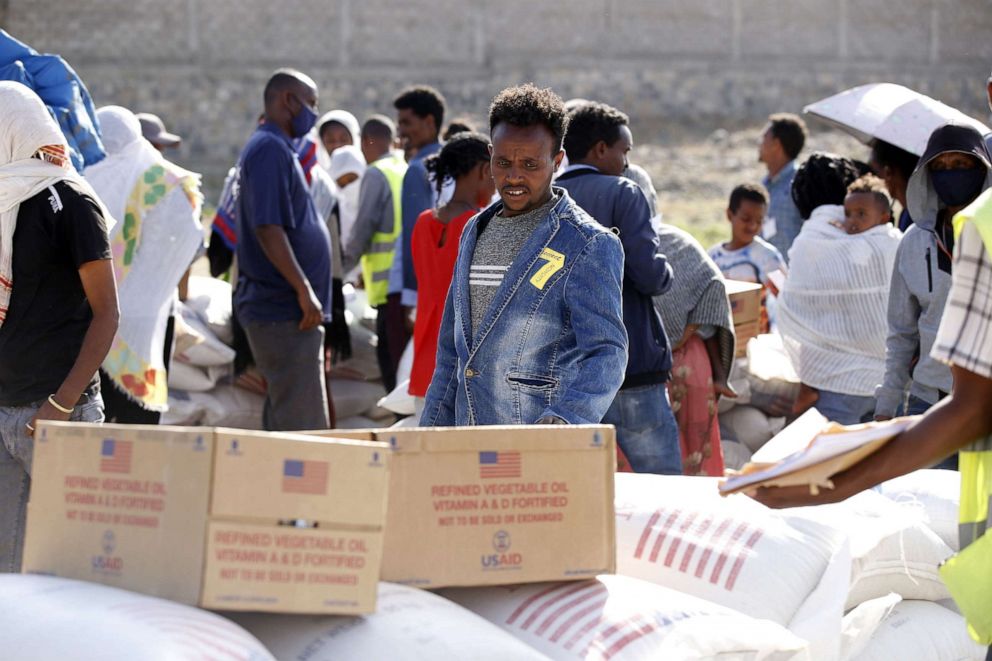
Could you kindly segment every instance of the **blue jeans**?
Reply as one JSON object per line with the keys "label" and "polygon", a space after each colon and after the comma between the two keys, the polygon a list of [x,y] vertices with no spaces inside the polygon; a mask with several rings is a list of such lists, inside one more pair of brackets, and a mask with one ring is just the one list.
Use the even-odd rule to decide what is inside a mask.
{"label": "blue jeans", "polygon": [[[33,440],[27,433],[25,426],[33,417],[44,402],[44,400],[26,406],[16,407],[0,407],[0,573],[20,572],[24,537],[26,509],[30,487],[30,479],[33,455]],[[104,422],[103,400],[98,392],[86,395],[84,401],[74,407],[70,420],[80,422]]]}
{"label": "blue jeans", "polygon": [[682,475],[681,453],[677,423],[672,412],[665,383],[620,390],[602,420],[603,424],[613,424],[616,428],[617,442],[629,461],[634,472]]}
{"label": "blue jeans", "polygon": [[873,419],[876,402],[875,398],[871,396],[861,396],[851,395],[824,390],[820,390],[815,408],[830,421],[845,425],[852,425],[869,421]]}
{"label": "blue jeans", "polygon": [[[921,415],[927,412],[934,405],[920,398],[913,395],[909,395],[905,415]],[[946,458],[931,468],[937,469],[954,470],[958,470],[958,454],[956,453],[951,456]]]}

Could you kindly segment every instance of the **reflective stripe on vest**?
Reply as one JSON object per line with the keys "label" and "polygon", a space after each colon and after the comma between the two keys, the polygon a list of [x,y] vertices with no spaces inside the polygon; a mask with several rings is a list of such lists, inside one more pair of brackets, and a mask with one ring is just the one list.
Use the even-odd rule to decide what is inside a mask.
{"label": "reflective stripe on vest", "polygon": [[394,258],[396,240],[402,229],[402,216],[401,205],[402,185],[407,166],[403,159],[394,155],[389,155],[372,163],[368,167],[378,169],[385,176],[391,192],[394,219],[392,231],[388,232],[377,231],[372,235],[370,249],[361,258],[362,272],[369,305],[374,306],[385,304],[388,293],[389,274]]}

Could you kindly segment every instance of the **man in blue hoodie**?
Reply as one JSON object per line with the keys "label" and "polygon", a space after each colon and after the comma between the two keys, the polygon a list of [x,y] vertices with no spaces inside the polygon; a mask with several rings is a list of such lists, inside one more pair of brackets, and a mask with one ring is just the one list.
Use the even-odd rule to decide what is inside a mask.
{"label": "man in blue hoodie", "polygon": [[624,258],[620,241],[580,209],[563,189],[552,187],[552,178],[564,155],[561,146],[568,120],[562,100],[550,90],[527,85],[503,90],[490,107],[492,171],[501,200],[470,220],[464,229],[440,328],[435,371],[426,398],[422,426],[517,424],[599,423],[617,394],[627,360],[627,337],[622,318],[621,285]]}
{"label": "man in blue hoodie", "polygon": [[616,426],[618,443],[635,471],[666,474],[681,474],[682,466],[678,427],[670,406],[666,387],[671,367],[671,353],[661,319],[653,305],[652,297],[666,292],[672,283],[672,271],[659,248],[659,240],[652,226],[650,207],[637,185],[622,176],[633,141],[627,116],[606,104],[590,102],[574,108],[569,118],[569,128],[564,145],[570,164],[555,182],[566,190],[580,207],[604,226],[617,234],[624,248],[623,317],[629,340],[629,359],[623,384],[603,421]]}
{"label": "man in blue hoodie", "polygon": [[904,410],[909,414],[922,414],[950,393],[953,380],[949,366],[931,357],[931,351],[942,317],[950,286],[954,237],[951,221],[954,215],[992,185],[992,164],[982,135],[974,127],[952,123],[936,129],[929,139],[927,148],[907,186],[907,205],[914,222],[900,242],[891,282],[888,311],[889,332],[886,349],[886,370],[883,384],[876,391],[875,417],[879,420],[889,419]]}

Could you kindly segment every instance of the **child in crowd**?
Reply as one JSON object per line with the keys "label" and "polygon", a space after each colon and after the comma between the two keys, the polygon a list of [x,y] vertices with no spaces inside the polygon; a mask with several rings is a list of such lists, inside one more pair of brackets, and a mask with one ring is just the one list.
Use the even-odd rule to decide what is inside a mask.
{"label": "child in crowd", "polygon": [[[775,247],[760,237],[763,222],[768,206],[768,194],[762,186],[754,184],[740,184],[732,190],[726,214],[731,226],[731,240],[727,243],[718,244],[709,250],[709,255],[722,272],[725,278],[761,284],[775,296],[779,292],[772,280],[770,275],[776,271],[786,272],[786,265],[782,255]],[[762,333],[769,332],[766,292],[762,292]]]}
{"label": "child in crowd", "polygon": [[892,201],[882,179],[873,175],[865,175],[853,182],[848,188],[844,203],[845,220],[841,227],[849,235],[859,234],[873,229],[877,227],[892,223]]}
{"label": "child in crowd", "polygon": [[454,187],[450,201],[437,209],[429,209],[421,213],[414,226],[411,242],[412,255],[418,284],[418,304],[414,332],[414,358],[408,392],[416,397],[418,416],[435,368],[438,336],[446,298],[452,279],[462,232],[467,222],[482,208],[488,205],[495,191],[490,163],[488,138],[478,133],[462,132],[453,136],[436,155],[428,157],[424,165],[440,193],[446,182],[453,181]]}

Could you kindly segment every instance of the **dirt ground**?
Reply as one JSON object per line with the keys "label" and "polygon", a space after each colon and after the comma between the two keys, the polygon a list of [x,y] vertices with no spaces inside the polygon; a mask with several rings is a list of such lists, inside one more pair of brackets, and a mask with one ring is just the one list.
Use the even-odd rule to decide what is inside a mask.
{"label": "dirt ground", "polygon": [[[727,198],[735,185],[747,182],[759,183],[765,172],[764,166],[756,160],[761,127],[730,131],[720,129],[707,133],[701,130],[688,131],[677,137],[669,137],[662,143],[635,145],[630,160],[644,167],[651,176],[659,195],[659,208],[665,221],[689,231],[707,248],[720,241],[729,239],[729,227],[725,217]],[[868,148],[847,134],[810,125],[810,135],[800,161],[813,151],[827,151],[864,160],[868,157]]]}

